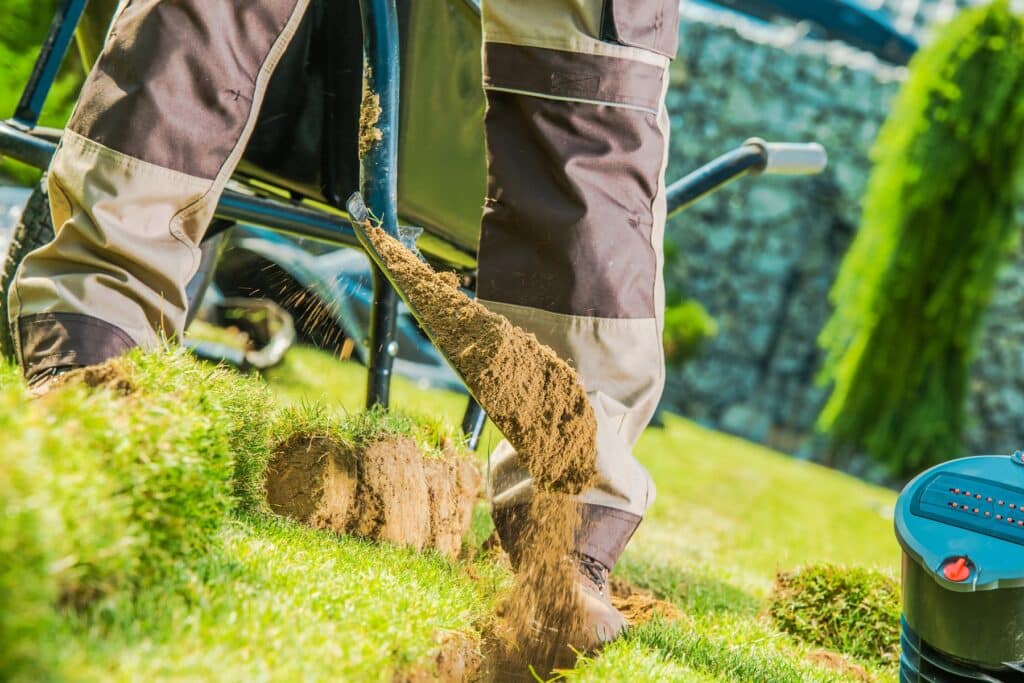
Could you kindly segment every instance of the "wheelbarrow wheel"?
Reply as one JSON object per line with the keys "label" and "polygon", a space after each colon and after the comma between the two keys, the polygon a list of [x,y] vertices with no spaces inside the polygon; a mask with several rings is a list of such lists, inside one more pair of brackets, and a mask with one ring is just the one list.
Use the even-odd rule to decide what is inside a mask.
{"label": "wheelbarrow wheel", "polygon": [[[28,253],[43,246],[53,240],[55,233],[52,222],[45,176],[36,186],[30,196],[18,224],[11,237],[0,273],[0,360],[15,360],[15,351],[11,328],[7,316],[8,294],[18,268]],[[222,229],[202,245],[202,259],[197,274],[189,284],[186,291],[188,298],[188,323],[192,321],[202,299],[212,280],[212,274],[219,255],[224,233]]]}
{"label": "wheelbarrow wheel", "polygon": [[28,253],[43,246],[53,240],[54,236],[45,176],[36,186],[30,196],[20,219],[11,237],[0,273],[0,356],[8,361],[14,359],[14,344],[7,316],[8,294],[18,268]]}

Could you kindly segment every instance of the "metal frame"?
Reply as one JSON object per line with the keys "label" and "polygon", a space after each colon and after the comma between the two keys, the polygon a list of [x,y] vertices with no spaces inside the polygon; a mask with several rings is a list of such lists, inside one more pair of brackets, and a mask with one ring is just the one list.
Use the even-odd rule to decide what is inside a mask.
{"label": "metal frame", "polygon": [[[397,200],[399,95],[400,72],[398,20],[395,0],[360,0],[364,42],[364,107],[368,93],[379,97],[380,116],[377,125],[383,136],[361,159],[360,189],[367,206],[387,233],[397,237]],[[374,300],[371,312],[367,395],[366,404],[368,408],[377,405],[387,407],[389,403],[391,377],[394,360],[398,350],[395,336],[398,296],[382,273],[375,267],[373,279]]]}
{"label": "metal frame", "polygon": [[[364,78],[366,91],[378,95],[381,115],[377,124],[383,137],[361,160],[360,189],[368,208],[390,234],[397,235],[397,191],[400,65],[398,20],[395,0],[360,0],[365,60]],[[32,74],[13,117],[0,123],[0,154],[44,171],[56,150],[61,132],[36,127],[42,107],[65,57],[88,0],[63,0],[54,18]],[[281,232],[345,247],[362,248],[340,205],[332,212],[285,199],[263,197],[229,188],[223,194],[215,212],[217,218],[205,237],[209,238],[236,223],[248,223]],[[368,365],[367,406],[389,406],[393,362],[397,351],[395,332],[398,296],[385,277],[375,268]],[[767,159],[764,147],[745,145],[667,187],[668,210],[671,215],[724,184],[747,173],[764,170]],[[486,420],[483,409],[470,397],[462,425],[469,447],[476,449]],[[476,9],[474,0],[466,0]]]}

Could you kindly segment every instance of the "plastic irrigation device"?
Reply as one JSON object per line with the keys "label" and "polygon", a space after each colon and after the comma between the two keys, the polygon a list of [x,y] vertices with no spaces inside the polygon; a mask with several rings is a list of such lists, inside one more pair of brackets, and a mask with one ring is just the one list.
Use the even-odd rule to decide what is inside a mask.
{"label": "plastic irrigation device", "polygon": [[1020,450],[1011,456],[977,456],[950,461],[924,472],[908,484],[898,499],[895,517],[896,534],[903,551],[902,573],[903,595],[900,683],[1017,682],[1024,681],[1024,459]]}

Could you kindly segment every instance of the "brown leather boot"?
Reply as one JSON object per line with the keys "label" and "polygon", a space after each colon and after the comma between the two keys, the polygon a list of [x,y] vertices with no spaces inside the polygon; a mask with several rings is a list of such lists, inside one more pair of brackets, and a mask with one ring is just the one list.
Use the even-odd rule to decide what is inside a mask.
{"label": "brown leather boot", "polygon": [[580,578],[576,585],[583,613],[583,631],[580,635],[581,641],[578,646],[587,652],[596,650],[620,636],[628,626],[626,619],[611,603],[608,588],[609,568],[599,561],[586,555],[578,555],[577,559]]}
{"label": "brown leather boot", "polygon": [[[641,517],[616,509],[597,505],[581,504],[581,523],[570,557],[577,564],[578,576],[576,587],[583,610],[584,621],[578,643],[572,643],[578,649],[591,652],[620,636],[628,625],[622,614],[611,604],[608,588],[608,578],[611,570],[641,521]],[[522,526],[528,514],[528,505],[514,505],[492,511],[497,532],[503,547],[509,555],[513,568],[517,567],[523,554],[519,544]]]}

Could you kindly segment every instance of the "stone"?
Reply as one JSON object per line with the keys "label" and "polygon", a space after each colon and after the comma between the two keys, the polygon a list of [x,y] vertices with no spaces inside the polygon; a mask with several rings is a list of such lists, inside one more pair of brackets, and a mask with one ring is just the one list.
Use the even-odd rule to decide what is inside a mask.
{"label": "stone", "polygon": [[728,407],[722,416],[720,423],[721,428],[735,435],[757,442],[764,442],[768,436],[773,423],[769,415],[748,404],[735,404]]}

